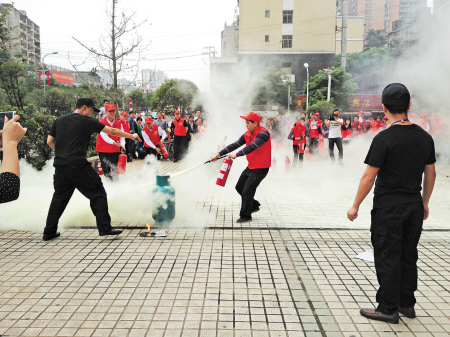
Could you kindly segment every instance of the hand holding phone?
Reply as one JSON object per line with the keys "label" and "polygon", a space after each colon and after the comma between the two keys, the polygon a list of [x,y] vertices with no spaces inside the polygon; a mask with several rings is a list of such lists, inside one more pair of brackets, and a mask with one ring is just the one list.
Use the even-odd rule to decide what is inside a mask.
{"label": "hand holding phone", "polygon": [[19,115],[14,115],[12,119],[13,120],[9,120],[7,116],[4,116],[3,130],[0,131],[0,145],[3,141],[3,147],[7,144],[12,144],[17,145],[22,138],[26,134],[27,129],[22,127],[17,121],[19,120]]}

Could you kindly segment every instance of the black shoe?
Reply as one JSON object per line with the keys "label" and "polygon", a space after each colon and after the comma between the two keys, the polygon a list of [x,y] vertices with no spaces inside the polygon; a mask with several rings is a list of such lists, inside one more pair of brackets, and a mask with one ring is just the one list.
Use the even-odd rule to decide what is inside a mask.
{"label": "black shoe", "polygon": [[415,307],[399,307],[398,310],[398,312],[404,315],[405,317],[410,318],[416,318],[416,314],[414,308]]}
{"label": "black shoe", "polygon": [[394,324],[398,324],[399,320],[399,316],[398,312],[394,312],[396,313],[390,315],[382,313],[377,309],[373,308],[375,309],[362,309],[360,310],[360,314],[365,317],[371,319],[385,322]]}
{"label": "black shoe", "polygon": [[255,209],[251,212],[254,213],[255,213],[261,210],[260,209],[259,207]]}
{"label": "black shoe", "polygon": [[130,157],[128,157],[127,160],[127,162],[131,162],[134,160]]}
{"label": "black shoe", "polygon": [[100,232],[99,235],[101,236],[114,235],[118,235],[122,233],[123,231],[124,230],[112,229],[111,230],[104,232]]}
{"label": "black shoe", "polygon": [[60,234],[61,233],[57,232],[53,234],[44,234],[42,238],[43,238],[44,241],[48,241],[54,239],[52,238],[56,238],[60,236]]}
{"label": "black shoe", "polygon": [[245,217],[241,217],[235,222],[240,223],[244,223],[252,221],[252,219],[250,216],[249,218]]}
{"label": "black shoe", "polygon": [[173,161],[174,163],[178,162],[178,159],[174,159]]}

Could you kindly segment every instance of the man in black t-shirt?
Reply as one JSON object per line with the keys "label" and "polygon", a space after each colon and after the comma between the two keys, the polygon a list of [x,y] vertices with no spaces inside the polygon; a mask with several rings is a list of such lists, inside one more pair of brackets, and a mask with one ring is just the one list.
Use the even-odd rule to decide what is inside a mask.
{"label": "man in black t-shirt", "polygon": [[100,235],[117,235],[123,231],[111,228],[111,219],[108,212],[107,195],[99,176],[86,159],[89,142],[91,134],[103,132],[110,135],[140,140],[137,134],[132,135],[111,127],[106,126],[95,119],[91,118],[94,111],[99,112],[98,108],[94,107],[93,98],[82,98],[77,100],[75,113],[59,117],[54,123],[47,140],[47,144],[55,150],[54,168],[55,166],[54,185],[55,190],[51,203],[43,236],[43,240],[50,240],[61,235],[57,230],[58,222],[72,196],[75,189],[77,189],[90,200],[90,206],[96,218],[97,225]]}
{"label": "man in black t-shirt", "polygon": [[400,313],[409,318],[415,318],[414,306],[416,302],[414,293],[417,289],[417,268],[418,252],[417,248],[422,229],[423,221],[427,219],[429,214],[428,204],[433,190],[436,175],[434,142],[430,135],[420,127],[407,119],[407,112],[411,106],[409,90],[403,85],[396,82],[385,87],[382,96],[383,110],[391,126],[374,137],[365,161],[367,167],[362,177],[354,203],[347,213],[348,219],[352,221],[357,218],[359,206],[370,191],[376,178],[373,205],[371,216],[371,239],[374,251],[375,266],[379,287],[375,298],[379,304],[376,309],[361,309],[360,314],[365,317],[390,323],[398,323]]}

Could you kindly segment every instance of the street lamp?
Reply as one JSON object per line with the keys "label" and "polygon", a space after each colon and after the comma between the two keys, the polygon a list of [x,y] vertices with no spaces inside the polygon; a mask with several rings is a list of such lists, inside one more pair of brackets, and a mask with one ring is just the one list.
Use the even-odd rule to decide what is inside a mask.
{"label": "street lamp", "polygon": [[[54,54],[58,54],[58,52],[54,52],[44,55],[44,57],[42,59],[42,65],[43,69],[42,73],[45,74],[45,69],[43,68],[45,68],[44,64],[44,60],[46,56]],[[45,93],[45,77],[44,79],[44,95]]]}
{"label": "street lamp", "polygon": [[307,102],[306,109],[310,108],[309,107],[309,67],[308,63],[305,63],[304,66],[306,68],[307,72]]}
{"label": "street lamp", "polygon": [[334,71],[327,68],[328,69],[323,69],[324,71],[328,76],[328,88],[327,101],[330,101],[331,95],[331,76],[334,72]]}

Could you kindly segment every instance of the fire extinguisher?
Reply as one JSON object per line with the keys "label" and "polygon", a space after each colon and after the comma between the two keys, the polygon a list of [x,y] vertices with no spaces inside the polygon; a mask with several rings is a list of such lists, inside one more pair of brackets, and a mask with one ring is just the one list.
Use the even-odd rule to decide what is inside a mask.
{"label": "fire extinguisher", "polygon": [[102,169],[100,160],[97,160],[97,172],[99,175],[103,175],[104,174],[103,169]]}
{"label": "fire extinguisher", "polygon": [[127,155],[123,154],[120,154],[117,168],[117,173],[120,174],[125,173],[127,160]]}
{"label": "fire extinguisher", "polygon": [[160,148],[164,158],[168,158],[169,156],[169,155],[164,144],[160,144]]}
{"label": "fire extinguisher", "polygon": [[285,161],[285,169],[288,173],[290,170],[290,160],[288,156],[286,156]]}
{"label": "fire extinguisher", "polygon": [[223,187],[225,186],[233,161],[231,158],[228,157],[223,160],[223,162],[222,167],[221,167],[218,179],[217,178],[216,184]]}

